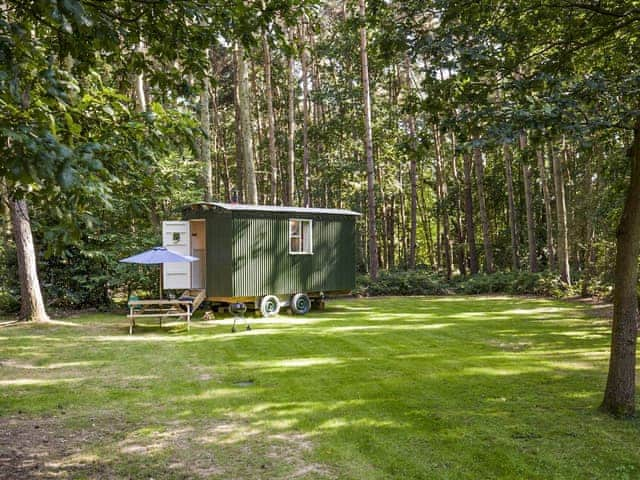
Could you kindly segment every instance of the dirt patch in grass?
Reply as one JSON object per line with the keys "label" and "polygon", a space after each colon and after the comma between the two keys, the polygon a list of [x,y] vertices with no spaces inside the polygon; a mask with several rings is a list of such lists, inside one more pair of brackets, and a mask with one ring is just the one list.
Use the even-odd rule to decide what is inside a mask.
{"label": "dirt patch in grass", "polygon": [[184,479],[193,478],[256,479],[260,478],[281,479],[326,479],[334,477],[327,466],[305,460],[312,449],[312,442],[305,435],[289,433],[268,434],[241,420],[177,421],[144,425],[132,425],[120,417],[107,415],[100,418],[79,419],[80,426],[69,427],[60,416],[34,419],[17,416],[0,419],[0,479],[83,478],[171,478]]}
{"label": "dirt patch in grass", "polygon": [[574,298],[568,299],[568,301],[591,306],[590,307],[588,315],[592,317],[599,318],[611,321],[613,317],[613,304],[597,297],[576,297]]}

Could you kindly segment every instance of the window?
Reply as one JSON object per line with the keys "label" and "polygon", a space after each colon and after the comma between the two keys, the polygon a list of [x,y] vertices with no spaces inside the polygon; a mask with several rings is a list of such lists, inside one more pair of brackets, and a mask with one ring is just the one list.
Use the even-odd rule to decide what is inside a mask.
{"label": "window", "polygon": [[291,219],[289,223],[289,250],[290,254],[313,254],[312,237],[312,220],[295,219]]}

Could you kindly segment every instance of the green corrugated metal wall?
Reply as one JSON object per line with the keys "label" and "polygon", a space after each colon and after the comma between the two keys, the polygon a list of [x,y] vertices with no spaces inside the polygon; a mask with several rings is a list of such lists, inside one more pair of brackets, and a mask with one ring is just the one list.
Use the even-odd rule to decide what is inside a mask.
{"label": "green corrugated metal wall", "polygon": [[[309,292],[349,290],[355,288],[355,217],[323,214],[306,215],[264,212],[233,212],[211,209],[187,212],[187,218],[205,218],[207,223],[207,296],[260,296],[270,294],[289,294],[299,292]],[[313,219],[313,255],[289,255],[289,218]]]}
{"label": "green corrugated metal wall", "polygon": [[233,283],[234,295],[241,296],[275,294],[285,294],[301,292],[349,290],[355,287],[355,217],[329,215],[315,216],[297,215],[292,218],[309,218],[313,220],[313,255],[289,255],[289,215],[275,214],[264,215],[256,214],[249,215],[234,212],[232,245],[234,262]]}

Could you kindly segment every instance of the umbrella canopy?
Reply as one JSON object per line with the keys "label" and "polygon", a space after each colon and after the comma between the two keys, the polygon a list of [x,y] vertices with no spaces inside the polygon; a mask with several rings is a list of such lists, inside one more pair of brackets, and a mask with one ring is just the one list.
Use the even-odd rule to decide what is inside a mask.
{"label": "umbrella canopy", "polygon": [[123,263],[148,264],[176,263],[193,262],[198,261],[200,258],[185,255],[169,250],[165,247],[153,247],[153,248],[144,252],[119,260]]}

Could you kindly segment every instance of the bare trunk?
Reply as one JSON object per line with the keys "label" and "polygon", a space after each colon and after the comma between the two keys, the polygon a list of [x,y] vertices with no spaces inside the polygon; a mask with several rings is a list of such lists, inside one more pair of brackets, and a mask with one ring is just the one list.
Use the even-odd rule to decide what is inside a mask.
{"label": "bare trunk", "polygon": [[546,236],[546,240],[548,261],[548,268],[552,271],[554,264],[553,231],[553,224],[551,200],[551,196],[549,190],[547,176],[547,170],[545,164],[545,158],[543,149],[541,148],[536,151],[539,172],[543,194],[543,198],[545,210]]}
{"label": "bare trunk", "polygon": [[[302,112],[303,114],[303,126],[302,130],[303,138],[303,207],[311,207],[310,188],[310,148],[308,138],[309,120],[309,103],[308,72],[308,52],[305,44],[303,48],[301,56],[301,70],[302,76],[303,98]],[[306,34],[303,24],[301,35],[302,41],[306,43]]]}
{"label": "bare trunk", "polygon": [[485,272],[490,273],[494,272],[492,245],[490,235],[490,230],[484,195],[484,170],[482,153],[479,147],[473,147],[473,155],[475,167],[478,193],[478,204],[483,233],[483,241],[485,256]]}
{"label": "bare trunk", "polygon": [[455,200],[456,204],[456,212],[455,227],[457,238],[456,253],[459,271],[462,276],[466,276],[465,248],[464,241],[464,233],[462,215],[461,193],[462,187],[459,176],[457,162],[457,154],[455,150],[455,138],[452,134],[452,149],[453,153],[451,159],[453,177],[456,187],[456,196]]}
{"label": "bare trunk", "polygon": [[[134,83],[135,98],[136,104],[136,112],[147,112],[147,106],[146,97],[144,89],[144,77],[143,73],[137,73],[134,77],[133,83]],[[144,52],[144,46],[143,42],[139,42],[135,49],[139,52]]]}
{"label": "bare trunk", "polygon": [[533,210],[533,199],[531,179],[532,175],[531,167],[526,162],[524,158],[522,167],[523,171],[523,177],[527,226],[528,249],[529,257],[529,270],[532,272],[538,272],[536,245],[535,234],[535,220]]}
{"label": "bare trunk", "polygon": [[444,250],[444,260],[447,279],[451,279],[452,275],[452,258],[449,225],[448,202],[448,186],[446,180],[446,174],[444,170],[444,163],[442,155],[442,147],[441,138],[438,126],[434,125],[433,129],[434,135],[434,140],[436,163],[436,180],[438,184],[439,198],[439,210],[441,215],[443,230],[442,242]]}
{"label": "bare trunk", "polygon": [[592,216],[593,207],[595,207],[595,203],[591,200],[595,197],[594,193],[599,193],[593,191],[592,170],[592,159],[596,152],[592,148],[591,156],[587,158],[585,163],[584,188],[585,201],[583,207],[583,218],[585,226],[584,235],[584,245],[585,243],[583,262],[583,271],[581,284],[581,294],[584,298],[589,296],[589,290],[591,279],[593,272],[593,263],[592,259],[593,253],[593,248],[594,230]]}
{"label": "bare trunk", "polygon": [[464,201],[466,234],[469,256],[469,265],[471,274],[474,275],[479,272],[479,265],[477,255],[477,249],[475,239],[475,225],[473,215],[472,177],[472,159],[471,154],[465,152],[463,156],[464,178],[464,189],[465,203]]}
{"label": "bare trunk", "polygon": [[231,193],[232,201],[244,203],[245,195],[244,167],[244,161],[240,105],[240,81],[238,65],[238,49],[234,49],[234,59],[236,64],[235,73],[234,91],[235,125],[235,137],[236,183],[235,195]]}
{"label": "bare trunk", "polygon": [[278,163],[276,147],[275,122],[275,118],[273,104],[272,77],[271,72],[271,57],[268,39],[266,32],[263,35],[264,65],[265,85],[267,106],[269,147],[270,171],[270,202],[274,205],[278,205],[278,197],[277,193],[278,185]]}
{"label": "bare trunk", "polygon": [[518,246],[518,233],[517,214],[515,206],[512,170],[512,165],[513,157],[511,149],[509,145],[505,143],[503,146],[503,154],[507,186],[508,204],[508,217],[510,230],[511,242],[512,270],[514,271],[518,271],[520,267],[519,263]]}
{"label": "bare trunk", "polygon": [[[410,168],[409,172],[410,178],[411,194],[410,203],[411,201],[410,216],[410,235],[409,246],[408,269],[415,269],[416,265],[417,233],[417,157],[418,153],[417,148],[417,142],[415,118],[412,112],[408,116],[408,125],[411,142],[410,163]],[[406,88],[410,95],[411,92],[411,65],[409,57],[405,57],[406,81]]]}
{"label": "bare trunk", "polygon": [[[290,55],[288,63],[288,185],[287,192],[289,205],[295,205],[295,133],[296,129],[295,116],[295,104],[296,100],[295,95],[295,68],[293,55]],[[291,27],[289,33],[289,41],[293,43],[293,35]]]}
{"label": "bare trunk", "polygon": [[563,173],[560,155],[552,150],[551,154],[552,156],[554,183],[555,185],[556,207],[558,232],[558,261],[561,280],[567,284],[571,284],[569,261],[568,242],[567,221],[565,197]]}
{"label": "bare trunk", "polygon": [[249,204],[258,204],[258,199],[257,185],[253,154],[253,147],[250,92],[249,85],[248,71],[243,49],[238,43],[236,59],[237,63],[238,89],[238,101],[241,131],[243,164],[246,189],[246,202]]}
{"label": "bare trunk", "polygon": [[203,137],[201,143],[201,160],[203,164],[204,172],[205,194],[203,199],[207,202],[211,202],[213,198],[213,183],[211,153],[211,138],[210,115],[209,105],[210,101],[209,93],[210,89],[210,82],[208,77],[204,77],[203,84],[200,96],[200,122],[203,133]]}
{"label": "bare trunk", "polygon": [[527,135],[523,132],[519,136],[520,142],[520,148],[522,152],[522,165],[525,200],[526,215],[527,221],[527,230],[529,265],[530,272],[538,272],[535,232],[535,221],[533,209],[533,193],[531,180],[532,174],[531,167],[528,162],[527,153]]}
{"label": "bare trunk", "polygon": [[617,231],[617,248],[615,270],[614,309],[612,329],[611,350],[607,382],[601,409],[618,416],[632,416],[635,410],[636,346],[638,327],[638,298],[637,294],[638,274],[638,255],[640,248],[640,119],[635,124],[633,145],[630,151],[631,171],[630,183]]}
{"label": "bare trunk", "polygon": [[[376,205],[374,177],[373,143],[372,138],[371,111],[367,49],[367,34],[366,27],[362,26],[360,30],[360,45],[362,86],[364,118],[364,149],[366,161],[367,177],[367,203],[369,236],[368,240],[369,246],[369,274],[372,279],[376,279],[378,274],[378,259],[377,244],[376,221]],[[366,21],[366,0],[359,0],[359,11],[362,22]]]}
{"label": "bare trunk", "polygon": [[427,255],[430,263],[433,267],[435,264],[434,252],[432,236],[431,225],[429,218],[426,211],[426,203],[424,199],[424,194],[421,188],[418,193],[418,204],[421,220],[423,233],[425,238],[425,242],[427,247]]}
{"label": "bare trunk", "polygon": [[37,271],[35,250],[31,228],[27,202],[23,200],[12,200],[9,203],[10,212],[17,254],[21,297],[21,307],[19,316],[20,320],[35,321],[46,321],[50,319],[46,312]]}
{"label": "bare trunk", "polygon": [[417,153],[417,142],[414,117],[411,114],[408,119],[409,131],[412,143],[412,148],[410,160],[410,171],[409,169],[411,194],[410,200],[411,204],[410,213],[410,233],[409,248],[408,269],[415,269],[416,265],[417,233]]}

